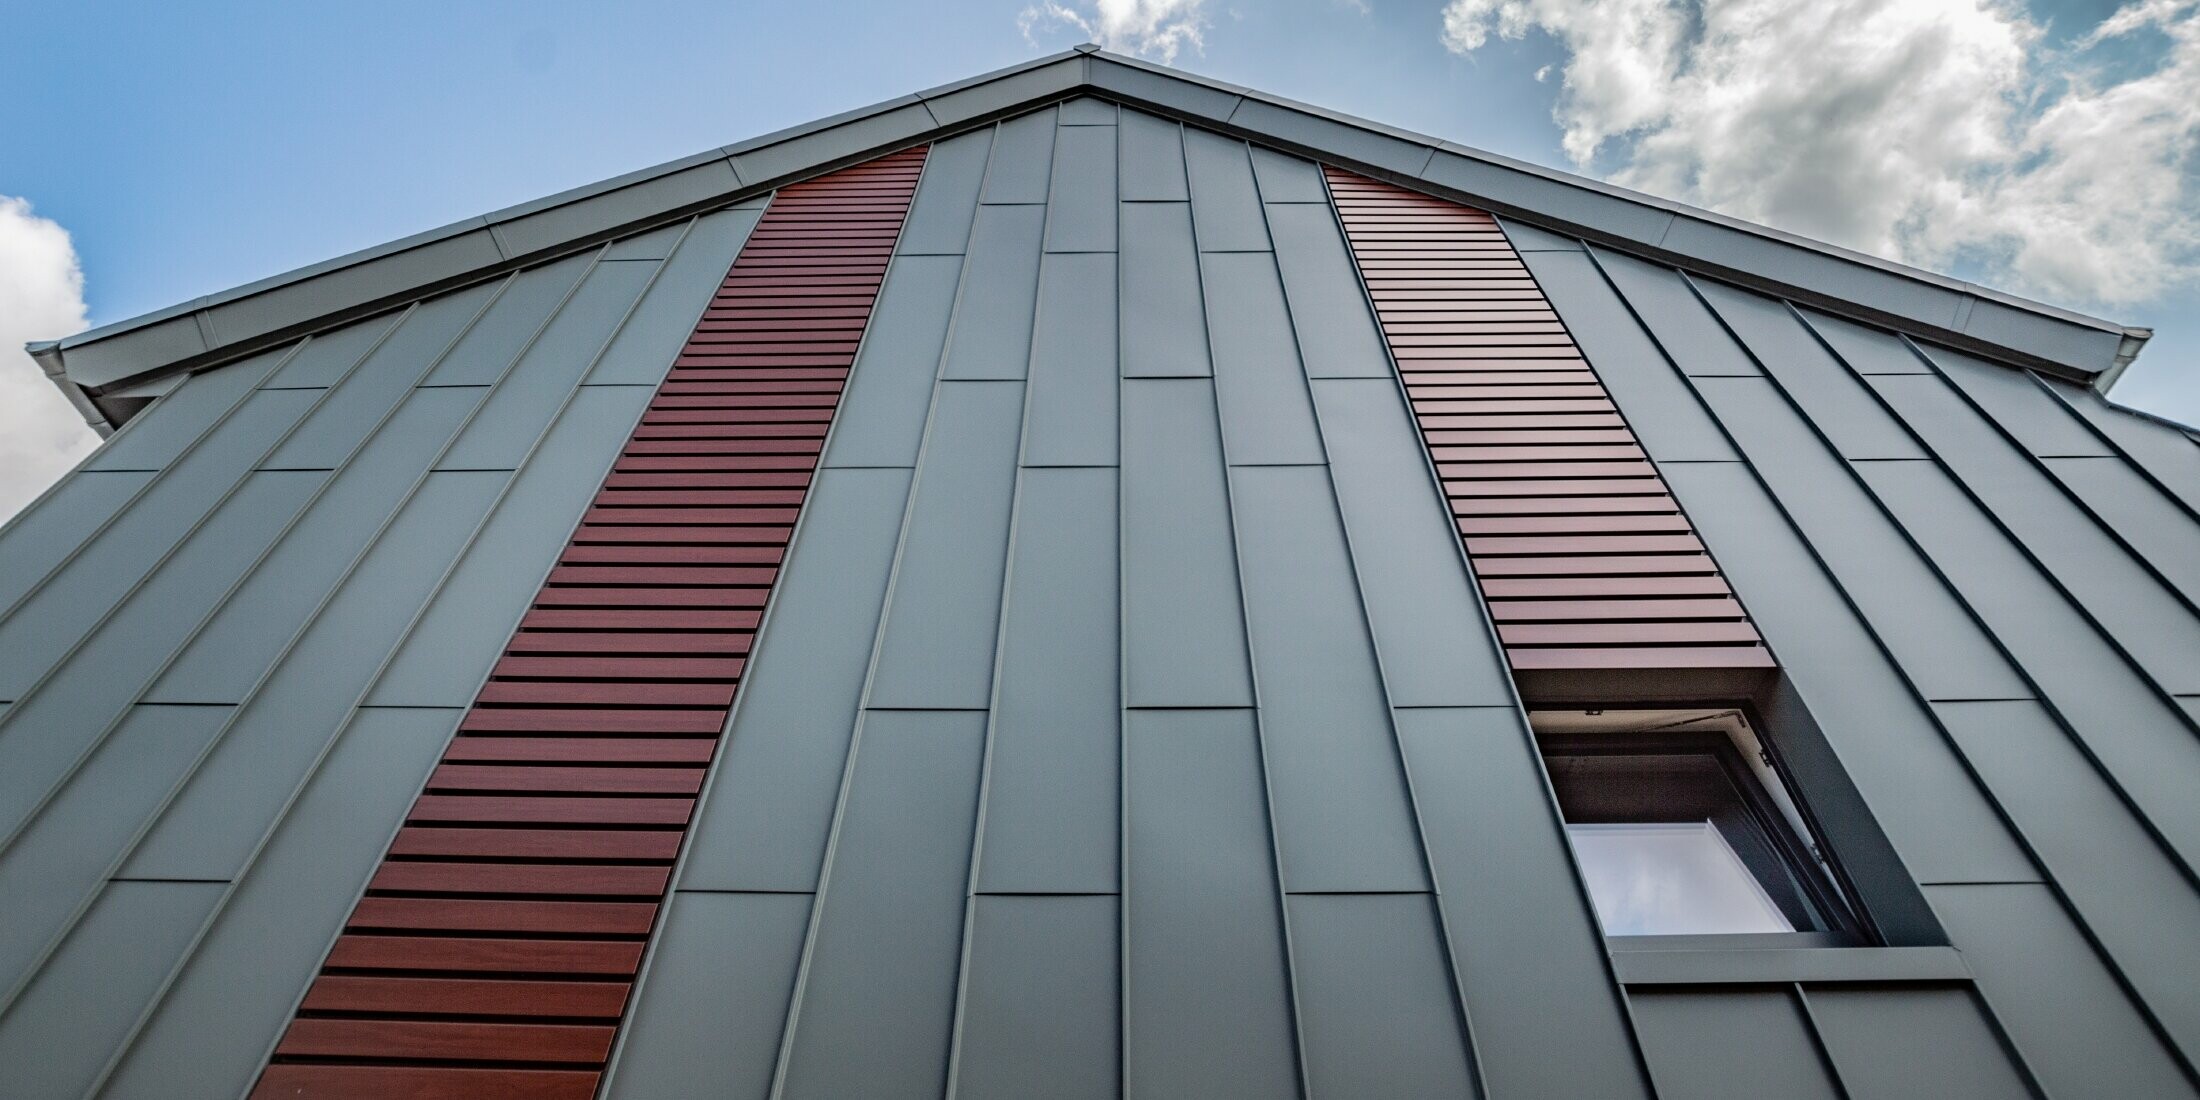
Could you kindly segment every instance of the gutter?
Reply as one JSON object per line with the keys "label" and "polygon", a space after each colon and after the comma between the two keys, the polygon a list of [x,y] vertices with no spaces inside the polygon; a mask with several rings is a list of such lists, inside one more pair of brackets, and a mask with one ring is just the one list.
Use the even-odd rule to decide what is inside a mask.
{"label": "gutter", "polygon": [[2153,329],[2146,327],[2127,326],[2123,329],[2121,341],[2110,366],[2098,374],[2093,381],[2094,388],[2105,397],[2116,382],[2129,367],[2154,334]]}
{"label": "gutter", "polygon": [[103,439],[111,435],[116,426],[85,390],[66,376],[60,340],[27,342],[25,349],[51,382],[55,385],[83,417],[87,424]]}

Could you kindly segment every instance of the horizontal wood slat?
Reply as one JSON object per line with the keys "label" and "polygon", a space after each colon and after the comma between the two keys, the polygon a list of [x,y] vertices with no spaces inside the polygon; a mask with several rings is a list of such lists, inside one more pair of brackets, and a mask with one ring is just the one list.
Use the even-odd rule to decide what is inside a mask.
{"label": "horizontal wood slat", "polygon": [[768,205],[428,780],[273,1054],[253,1097],[570,1098],[593,1096],[700,790],[925,159],[921,147],[785,188]]}
{"label": "horizontal wood slat", "polygon": [[[1490,214],[1325,166],[1329,189],[1510,662],[1516,673],[1770,668],[1770,654],[1614,402]],[[1520,676],[1524,692],[1548,681]]]}

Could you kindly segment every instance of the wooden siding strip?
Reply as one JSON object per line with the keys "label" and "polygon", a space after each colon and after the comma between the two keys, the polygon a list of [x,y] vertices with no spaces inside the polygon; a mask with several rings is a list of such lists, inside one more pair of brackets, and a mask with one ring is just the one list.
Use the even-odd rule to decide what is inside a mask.
{"label": "wooden siding strip", "polygon": [[593,1094],[722,728],[928,151],[923,146],[783,189],[766,210],[652,399],[369,883],[277,1048],[253,1096],[586,1097]]}

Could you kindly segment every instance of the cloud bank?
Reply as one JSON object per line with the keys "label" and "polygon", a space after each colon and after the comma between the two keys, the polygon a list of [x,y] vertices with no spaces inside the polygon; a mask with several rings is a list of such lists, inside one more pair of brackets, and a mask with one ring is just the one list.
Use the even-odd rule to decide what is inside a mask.
{"label": "cloud bank", "polygon": [[96,445],[98,439],[22,348],[27,341],[59,338],[87,327],[82,275],[68,233],[53,221],[35,215],[27,200],[0,195],[0,522],[6,521]]}
{"label": "cloud bank", "polygon": [[1450,0],[1443,12],[1442,43],[1455,54],[1472,55],[1492,39],[1547,34],[1567,50],[1555,117],[1574,165],[1621,184],[1933,269],[1975,263],[1990,282],[2088,307],[2126,305],[2193,285],[2200,270],[2200,0],[2134,0],[2083,35],[2051,46],[2048,26],[2002,0],[1533,0]]}
{"label": "cloud bank", "polygon": [[1041,29],[1074,28],[1090,40],[1111,51],[1145,57],[1166,64],[1173,63],[1182,47],[1189,46],[1195,53],[1204,51],[1204,33],[1209,24],[1202,0],[1095,0],[1091,3],[1064,3],[1057,0],[1047,0],[1022,10],[1018,24],[1028,41],[1035,41],[1035,32]]}

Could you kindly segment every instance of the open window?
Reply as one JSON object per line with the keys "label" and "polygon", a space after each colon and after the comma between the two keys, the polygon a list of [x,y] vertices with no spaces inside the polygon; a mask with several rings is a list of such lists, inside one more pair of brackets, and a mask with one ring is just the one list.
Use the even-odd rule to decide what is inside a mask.
{"label": "open window", "polygon": [[1717,936],[1776,936],[1826,945],[1867,943],[1864,929],[1815,837],[1808,817],[1783,780],[1776,762],[1739,708],[1537,710],[1530,713],[1567,833],[1604,931],[1610,937]]}

